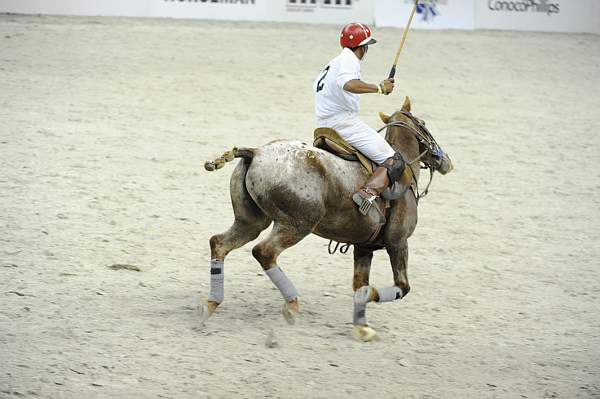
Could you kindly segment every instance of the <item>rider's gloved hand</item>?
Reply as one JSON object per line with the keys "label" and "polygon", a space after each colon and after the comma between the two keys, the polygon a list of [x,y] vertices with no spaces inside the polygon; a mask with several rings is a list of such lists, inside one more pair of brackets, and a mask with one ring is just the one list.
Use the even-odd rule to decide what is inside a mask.
{"label": "rider's gloved hand", "polygon": [[382,81],[379,85],[381,89],[381,94],[389,95],[393,91],[394,87],[394,78],[390,78],[392,79],[386,79]]}

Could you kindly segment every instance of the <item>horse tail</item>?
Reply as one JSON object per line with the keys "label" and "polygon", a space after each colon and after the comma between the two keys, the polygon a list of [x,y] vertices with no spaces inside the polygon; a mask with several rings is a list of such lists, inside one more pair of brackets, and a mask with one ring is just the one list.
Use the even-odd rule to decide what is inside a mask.
{"label": "horse tail", "polygon": [[224,152],[223,155],[217,158],[213,161],[206,161],[204,166],[207,171],[213,171],[221,168],[228,162],[232,161],[236,158],[240,158],[244,159],[245,163],[249,164],[252,160],[255,154],[255,149],[251,148],[238,148],[234,147],[232,150]]}

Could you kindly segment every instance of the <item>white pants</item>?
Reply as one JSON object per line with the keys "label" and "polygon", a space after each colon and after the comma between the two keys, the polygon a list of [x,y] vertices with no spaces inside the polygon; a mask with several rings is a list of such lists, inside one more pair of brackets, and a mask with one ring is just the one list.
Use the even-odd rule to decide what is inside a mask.
{"label": "white pants", "polygon": [[326,127],[334,129],[351,145],[373,161],[380,165],[387,159],[395,154],[394,150],[381,135],[358,118],[355,114],[348,113],[325,119],[318,119],[317,124],[321,127]]}

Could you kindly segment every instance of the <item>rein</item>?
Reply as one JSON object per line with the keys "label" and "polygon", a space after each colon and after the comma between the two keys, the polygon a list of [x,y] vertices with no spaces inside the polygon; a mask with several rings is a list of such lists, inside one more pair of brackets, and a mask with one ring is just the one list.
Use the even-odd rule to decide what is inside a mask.
{"label": "rein", "polygon": [[345,254],[347,253],[350,245],[349,243],[342,244],[339,242],[335,242],[335,246],[332,250],[332,243],[335,241],[331,240],[330,239],[328,246],[328,252],[330,255],[334,255],[338,249],[339,248],[340,253]]}

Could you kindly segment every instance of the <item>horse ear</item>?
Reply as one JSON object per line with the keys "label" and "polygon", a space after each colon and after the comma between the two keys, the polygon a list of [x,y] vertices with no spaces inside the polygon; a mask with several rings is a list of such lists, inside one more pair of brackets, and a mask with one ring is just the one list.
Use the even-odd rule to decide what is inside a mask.
{"label": "horse ear", "polygon": [[402,107],[402,111],[405,111],[410,112],[411,110],[411,102],[409,97],[407,96],[406,95],[404,103]]}
{"label": "horse ear", "polygon": [[390,116],[385,114],[386,113],[380,112],[379,111],[379,116],[381,120],[382,120],[384,124],[388,124],[389,120],[390,120]]}

